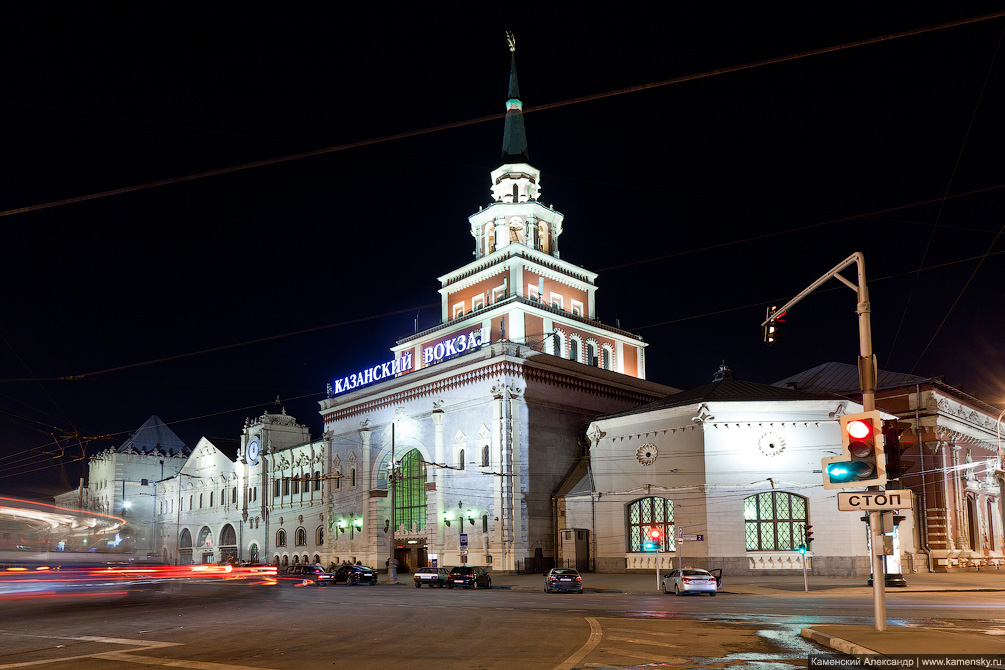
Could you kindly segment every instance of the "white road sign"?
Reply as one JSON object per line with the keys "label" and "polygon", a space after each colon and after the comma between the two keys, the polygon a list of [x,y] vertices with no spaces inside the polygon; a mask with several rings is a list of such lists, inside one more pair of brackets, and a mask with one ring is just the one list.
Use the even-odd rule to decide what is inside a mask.
{"label": "white road sign", "polygon": [[901,490],[876,491],[854,492],[837,492],[838,510],[843,511],[860,511],[909,509],[913,507],[913,492],[908,489]]}

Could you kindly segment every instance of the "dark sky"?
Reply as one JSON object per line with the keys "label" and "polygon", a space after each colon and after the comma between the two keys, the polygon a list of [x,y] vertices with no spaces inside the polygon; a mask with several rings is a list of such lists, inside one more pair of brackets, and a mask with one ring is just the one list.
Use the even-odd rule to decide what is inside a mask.
{"label": "dark sky", "polygon": [[[834,280],[790,312],[782,342],[765,348],[760,327],[767,305],[783,303],[856,250],[864,253],[872,298],[874,347],[883,369],[937,376],[993,403],[1005,398],[1005,240],[997,239],[1005,218],[1005,53],[997,53],[1005,25],[1002,17],[791,59],[783,57],[949,23],[996,10],[990,1],[923,11],[913,3],[813,3],[794,13],[753,7],[699,13],[674,7],[611,15],[611,5],[576,4],[563,10],[526,7],[511,17],[461,15],[420,7],[309,11],[247,3],[8,3],[0,6],[1,211],[4,295],[0,317],[0,493],[40,498],[74,486],[82,471],[80,442],[59,436],[113,437],[85,442],[87,455],[119,443],[154,413],[192,446],[202,435],[237,438],[244,422],[281,396],[289,412],[320,434],[318,407],[326,382],[387,358],[397,338],[439,321],[438,277],[473,259],[467,217],[489,201],[489,171],[499,165],[509,60],[503,31],[514,30],[531,162],[542,171],[543,200],[565,214],[561,258],[598,273],[599,318],[645,337],[649,379],[685,389],[706,383],[723,359],[744,379],[769,383],[827,361],[855,362],[858,348],[855,294]],[[453,128],[18,214],[12,210],[449,125]]]}

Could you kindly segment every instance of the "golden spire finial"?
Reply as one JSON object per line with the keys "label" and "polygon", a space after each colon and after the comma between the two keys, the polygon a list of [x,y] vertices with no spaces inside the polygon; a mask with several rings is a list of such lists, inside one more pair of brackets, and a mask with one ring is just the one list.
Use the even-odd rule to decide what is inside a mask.
{"label": "golden spire finial", "polygon": [[506,31],[506,36],[510,51],[515,53],[515,37],[511,31]]}

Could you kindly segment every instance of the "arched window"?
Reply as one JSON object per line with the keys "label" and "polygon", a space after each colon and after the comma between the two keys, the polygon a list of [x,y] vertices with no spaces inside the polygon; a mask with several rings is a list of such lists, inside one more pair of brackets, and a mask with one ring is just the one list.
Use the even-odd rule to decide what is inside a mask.
{"label": "arched window", "polygon": [[640,552],[644,550],[644,543],[649,540],[651,529],[659,529],[661,534],[661,545],[657,551],[675,551],[674,502],[668,499],[659,497],[650,497],[637,500],[629,504],[626,509],[628,533],[626,539],[626,550],[630,552]]}
{"label": "arched window", "polygon": [[313,483],[313,491],[319,491],[321,487],[321,471],[315,471],[313,475],[314,482]]}
{"label": "arched window", "polygon": [[569,359],[575,361],[579,361],[579,340],[575,338],[570,338],[569,347]]}
{"label": "arched window", "polygon": [[603,368],[609,370],[613,369],[612,365],[613,359],[613,352],[611,348],[605,345],[602,349],[602,356],[601,360]]}
{"label": "arched window", "polygon": [[220,546],[237,546],[237,541],[236,531],[232,524],[226,524],[221,531],[220,540]]}
{"label": "arched window", "polygon": [[407,529],[414,527],[418,530],[425,528],[427,504],[426,495],[426,465],[418,450],[412,449],[404,455],[401,461],[396,491],[394,522],[396,528],[403,526]]}
{"label": "arched window", "polygon": [[283,495],[289,495],[290,491],[290,480],[284,477],[282,481],[283,487]]}
{"label": "arched window", "polygon": [[276,537],[276,547],[286,547],[286,533],[284,529],[278,529]]}
{"label": "arched window", "polygon": [[211,491],[209,495],[209,507],[213,507],[214,505],[214,492]]}
{"label": "arched window", "polygon": [[482,519],[482,532],[487,534],[488,530],[488,516],[483,514]]}
{"label": "arched window", "polygon": [[350,475],[350,483],[351,487],[355,488],[356,484],[356,469],[352,467]]}
{"label": "arched window", "polygon": [[552,354],[560,357],[564,356],[565,348],[565,335],[560,331],[555,331],[554,335],[552,339],[553,343]]}
{"label": "arched window", "polygon": [[324,526],[318,526],[315,532],[315,544],[318,546],[324,546]]}
{"label": "arched window", "polygon": [[306,546],[307,542],[306,529],[300,526],[295,532],[295,536],[296,546]]}
{"label": "arched window", "polygon": [[298,478],[293,478],[292,481],[293,488],[292,492],[294,495],[299,494],[300,484],[300,479]]}
{"label": "arched window", "polygon": [[341,480],[342,478],[340,469],[334,472],[335,478],[335,489],[340,491],[341,487]]}
{"label": "arched window", "polygon": [[458,456],[458,467],[461,471],[465,469],[465,449],[460,449]]}
{"label": "arched window", "polygon": [[490,463],[490,458],[489,445],[485,444],[482,448],[481,461],[481,467],[489,467]]}
{"label": "arched window", "polygon": [[237,488],[238,487],[234,486],[232,492],[232,503],[237,503]]}
{"label": "arched window", "polygon": [[768,550],[773,551],[794,550],[804,541],[808,507],[806,498],[782,491],[769,491],[750,496],[744,499],[744,512],[746,547],[748,551]]}
{"label": "arched window", "polygon": [[587,358],[585,362],[589,365],[594,366],[596,365],[596,350],[595,346],[592,342],[588,342],[586,346],[586,350]]}
{"label": "arched window", "polygon": [[192,495],[190,495],[190,499],[189,501],[190,505],[189,509],[192,510],[194,509],[194,496]]}
{"label": "arched window", "polygon": [[256,542],[250,545],[249,552],[250,556],[249,557],[251,562],[256,564],[260,561],[259,548]]}

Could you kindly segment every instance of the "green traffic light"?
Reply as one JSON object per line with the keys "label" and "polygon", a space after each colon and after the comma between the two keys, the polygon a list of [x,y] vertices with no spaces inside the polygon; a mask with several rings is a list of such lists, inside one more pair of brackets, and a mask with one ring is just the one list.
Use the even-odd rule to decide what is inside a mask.
{"label": "green traffic light", "polygon": [[827,476],[831,482],[853,482],[859,480],[869,479],[875,473],[875,468],[871,463],[863,461],[847,461],[829,464],[826,469]]}

